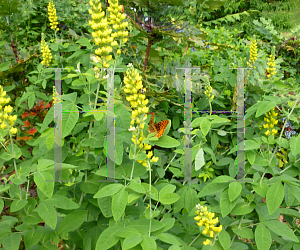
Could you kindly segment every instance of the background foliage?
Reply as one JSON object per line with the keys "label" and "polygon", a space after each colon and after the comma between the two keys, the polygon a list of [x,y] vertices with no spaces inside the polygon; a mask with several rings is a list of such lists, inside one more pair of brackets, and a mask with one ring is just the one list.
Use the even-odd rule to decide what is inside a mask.
{"label": "background foliage", "polygon": [[[79,1],[55,1],[60,30],[55,36],[50,27],[47,12],[48,1],[14,1],[0,0],[0,83],[11,98],[12,114],[19,115],[16,122],[19,131],[13,140],[16,156],[12,156],[12,143],[6,131],[0,130],[2,148],[0,152],[1,173],[0,200],[0,243],[4,249],[183,249],[299,249],[299,241],[299,171],[300,167],[299,46],[300,26],[298,13],[299,1],[165,1],[120,1],[128,18],[130,35],[116,66],[124,68],[115,72],[116,160],[115,177],[120,183],[97,182],[106,179],[106,152],[105,148],[106,120],[104,114],[62,113],[63,141],[62,153],[63,178],[72,182],[51,183],[43,180],[53,179],[54,110],[53,103],[53,71],[42,66],[40,49],[41,33],[44,33],[53,57],[50,68],[63,67],[62,75],[62,109],[83,110],[96,103],[98,110],[106,110],[106,81],[101,82],[98,99],[95,94],[97,87],[91,57],[95,48],[89,24],[88,2]],[[133,162],[130,156],[131,139],[130,124],[131,109],[124,92],[124,75],[130,62],[141,75],[151,111],[155,111],[156,122],[169,119],[172,125],[164,138],[152,143],[158,162],[151,165],[151,177],[143,165],[136,162],[132,180],[130,176]],[[246,157],[244,182],[227,182],[235,179],[236,118],[235,114],[208,114],[195,111],[211,109],[204,92],[204,75],[208,76],[215,97],[212,103],[212,110],[236,110],[236,71],[231,67],[246,67],[250,57],[249,48],[254,33],[258,44],[258,56],[255,66],[245,77],[245,147]],[[199,179],[198,184],[184,183],[184,90],[183,86],[184,72],[174,67],[201,67],[200,76],[193,70],[193,121],[192,125],[193,179]],[[223,229],[211,246],[202,244],[208,238],[194,220],[196,207],[199,203],[217,216]],[[278,115],[277,134],[272,136],[265,135],[266,114],[274,108]],[[274,45],[277,74],[268,82],[266,67]],[[102,7],[106,8],[107,2],[103,0]]]}

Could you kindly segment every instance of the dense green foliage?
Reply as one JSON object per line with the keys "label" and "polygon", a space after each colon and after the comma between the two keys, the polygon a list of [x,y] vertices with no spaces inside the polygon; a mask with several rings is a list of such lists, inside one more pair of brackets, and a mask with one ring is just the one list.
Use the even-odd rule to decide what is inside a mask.
{"label": "dense green foliage", "polygon": [[[136,250],[169,249],[203,250],[214,249],[278,249],[287,250],[299,248],[300,163],[300,47],[300,26],[289,21],[300,1],[289,1],[181,0],[150,1],[142,0],[120,0],[129,23],[129,35],[120,56],[109,61],[110,67],[121,68],[114,71],[115,125],[115,183],[107,181],[106,157],[112,158],[112,152],[106,152],[106,138],[107,80],[103,77],[106,71],[96,69],[101,63],[93,61],[96,47],[90,24],[89,3],[85,1],[54,1],[58,21],[58,33],[51,29],[47,13],[48,0],[0,0],[0,84],[3,88],[0,99],[0,120],[4,106],[4,96],[12,98],[9,103],[13,110],[10,114],[18,117],[14,126],[19,130],[15,136],[4,127],[0,127],[0,140],[2,147],[0,151],[1,176],[0,195],[0,246],[7,250],[72,249],[132,249]],[[140,162],[147,154],[137,153],[132,140],[131,120],[134,109],[125,91],[130,63],[141,77],[150,113],[155,111],[155,122],[170,120],[162,138],[154,139],[148,135],[149,114],[145,122],[145,138],[143,143],[152,145],[153,155],[159,159],[151,163],[151,172]],[[45,182],[54,178],[54,107],[53,98],[54,68],[62,68],[62,110],[76,111],[62,113],[62,178],[71,182]],[[245,69],[245,167],[236,181],[237,115],[237,68],[247,68],[250,58],[255,58],[251,70]],[[175,68],[200,67],[192,70],[192,123],[191,127],[192,177],[197,183],[185,182],[184,160],[185,126],[185,70]],[[211,213],[205,215],[219,218],[214,227],[222,225],[220,234],[212,225],[214,236],[209,237],[195,212],[199,211],[199,203]],[[41,64],[44,55],[41,51],[42,32],[52,54],[52,60],[48,68]],[[257,57],[253,55],[253,34],[257,41]],[[107,1],[102,1],[102,7],[108,15]],[[79,112],[94,109],[101,112]],[[204,245],[210,239],[212,245]],[[211,218],[207,224],[214,225]]]}

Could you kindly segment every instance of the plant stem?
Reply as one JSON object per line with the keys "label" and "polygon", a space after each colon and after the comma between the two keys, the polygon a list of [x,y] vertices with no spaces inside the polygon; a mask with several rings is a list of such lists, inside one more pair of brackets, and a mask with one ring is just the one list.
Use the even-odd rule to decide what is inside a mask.
{"label": "plant stem", "polygon": [[149,56],[150,48],[152,44],[152,39],[148,37],[148,42],[146,52],[145,59],[143,67],[143,71],[145,72],[147,68],[147,65]]}
{"label": "plant stem", "polygon": [[[151,196],[149,200],[150,210],[150,218],[149,233],[149,238],[151,234],[151,227],[152,217],[151,202]],[[149,161],[148,159],[149,173],[149,193],[151,193],[151,166],[149,162]]]}
{"label": "plant stem", "polygon": [[188,246],[190,246],[198,239],[201,234],[200,232],[198,235]]}

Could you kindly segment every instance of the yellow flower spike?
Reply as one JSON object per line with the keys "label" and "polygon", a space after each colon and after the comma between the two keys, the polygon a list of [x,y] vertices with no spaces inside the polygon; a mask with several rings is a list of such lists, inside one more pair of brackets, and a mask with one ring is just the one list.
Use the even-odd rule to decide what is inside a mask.
{"label": "yellow flower spike", "polygon": [[56,27],[58,26],[56,25],[58,25],[56,12],[55,5],[54,5],[52,0],[50,0],[47,7],[48,9],[48,13],[51,29],[54,30],[58,31],[60,29]]}
{"label": "yellow flower spike", "polygon": [[17,128],[14,128],[13,126],[17,118],[17,115],[12,116],[8,114],[10,113],[14,110],[13,109],[10,105],[4,107],[4,105],[8,103],[10,100],[10,98],[4,98],[6,95],[7,94],[5,90],[4,92],[3,89],[1,85],[0,86],[0,93],[1,91],[0,103],[3,105],[0,105],[0,117],[1,117],[0,121],[1,125],[0,124],[1,129],[8,129],[11,134],[15,134],[18,132]]}
{"label": "yellow flower spike", "polygon": [[49,65],[50,61],[51,63],[52,57],[49,47],[46,43],[44,39],[44,35],[42,32],[41,48],[42,55],[43,59],[41,63],[42,63],[42,65],[50,66]]}
{"label": "yellow flower spike", "polygon": [[[278,121],[276,118],[278,115],[278,113],[276,113],[275,106],[271,111],[266,113],[266,117],[264,117],[264,122],[265,120],[266,124],[263,124],[263,127],[268,129],[265,133],[265,135],[270,135],[270,134],[274,135],[277,134],[278,130],[275,129],[274,126],[275,125],[279,122]],[[273,130],[271,132],[269,129],[269,128]],[[268,117],[270,118],[265,118]]]}

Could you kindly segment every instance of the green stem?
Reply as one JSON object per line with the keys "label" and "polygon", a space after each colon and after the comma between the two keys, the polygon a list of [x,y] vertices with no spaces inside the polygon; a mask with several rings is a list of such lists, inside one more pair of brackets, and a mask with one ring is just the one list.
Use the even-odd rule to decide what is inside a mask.
{"label": "green stem", "polygon": [[201,233],[197,234],[199,235],[187,246],[191,246],[201,235]]}
{"label": "green stem", "polygon": [[[151,202],[151,196],[149,200],[150,210],[150,218],[149,233],[149,238],[151,234],[151,229],[152,217]],[[149,173],[149,193],[151,193],[151,166],[149,162],[149,161],[148,159]]]}
{"label": "green stem", "polygon": [[[240,228],[242,223],[242,221],[245,216],[246,215],[243,215],[240,220],[239,223],[238,228]],[[236,234],[234,234],[234,237],[233,237],[229,247],[230,250],[230,248],[233,243],[236,236]],[[247,206],[249,206],[250,205],[252,201],[250,201]],[[255,194],[254,195],[255,197]]]}
{"label": "green stem", "polygon": [[[176,152],[172,159],[169,163],[165,169],[165,171],[166,171],[176,156],[177,154]],[[153,183],[156,184],[156,182],[161,178],[158,177],[156,181]]]}

